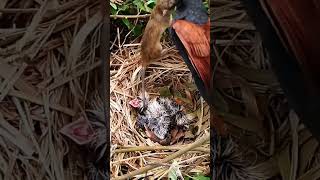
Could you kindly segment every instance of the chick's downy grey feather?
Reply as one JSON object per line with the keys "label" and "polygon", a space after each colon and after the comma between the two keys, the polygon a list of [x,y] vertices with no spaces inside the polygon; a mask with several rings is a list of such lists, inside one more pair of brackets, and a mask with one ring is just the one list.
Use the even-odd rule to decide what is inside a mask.
{"label": "chick's downy grey feather", "polygon": [[139,127],[143,127],[145,125],[161,140],[165,139],[168,135],[172,127],[179,126],[183,128],[184,127],[189,123],[188,120],[182,110],[182,107],[170,99],[161,97],[152,100],[149,102],[147,107],[142,113],[138,115],[138,125]]}

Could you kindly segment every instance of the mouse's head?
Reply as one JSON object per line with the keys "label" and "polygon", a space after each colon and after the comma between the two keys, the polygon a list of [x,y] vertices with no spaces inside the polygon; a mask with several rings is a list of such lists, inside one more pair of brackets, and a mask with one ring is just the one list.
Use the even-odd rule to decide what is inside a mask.
{"label": "mouse's head", "polygon": [[157,0],[156,4],[157,2],[157,6],[158,4],[162,9],[166,9],[169,10],[174,8],[177,2],[177,0]]}

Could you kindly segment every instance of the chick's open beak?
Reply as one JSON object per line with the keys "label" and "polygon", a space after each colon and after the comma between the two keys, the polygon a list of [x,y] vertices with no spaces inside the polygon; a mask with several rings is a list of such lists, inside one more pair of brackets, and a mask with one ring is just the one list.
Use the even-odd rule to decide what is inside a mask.
{"label": "chick's open beak", "polygon": [[141,106],[141,100],[139,98],[135,98],[137,99],[134,99],[130,101],[129,102],[130,105],[134,108],[140,108]]}

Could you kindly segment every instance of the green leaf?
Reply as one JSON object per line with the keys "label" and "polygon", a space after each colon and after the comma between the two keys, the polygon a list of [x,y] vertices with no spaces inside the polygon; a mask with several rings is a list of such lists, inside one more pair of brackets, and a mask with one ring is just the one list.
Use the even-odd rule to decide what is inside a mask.
{"label": "green leaf", "polygon": [[116,15],[117,13],[117,11],[115,9],[111,8],[111,13],[112,15]]}
{"label": "green leaf", "polygon": [[199,174],[199,175],[192,177],[191,178],[187,176],[183,178],[186,180],[210,180],[210,177],[202,175]]}
{"label": "green leaf", "polygon": [[146,12],[151,13],[152,9],[153,8],[151,8],[146,5],[145,4],[145,8]]}
{"label": "green leaf", "polygon": [[168,176],[169,180],[176,180],[179,178],[177,177],[182,178],[181,172],[179,168],[180,167],[178,163],[176,163],[178,162],[174,160],[170,167],[170,169],[168,173]]}
{"label": "green leaf", "polygon": [[200,175],[200,176],[195,177],[194,179],[197,180],[210,180],[210,177]]}
{"label": "green leaf", "polygon": [[208,11],[209,7],[208,2],[208,0],[207,0],[203,2],[204,5],[206,10]]}
{"label": "green leaf", "polygon": [[129,20],[125,18],[123,18],[122,21],[127,27],[128,29],[132,29],[133,26]]}
{"label": "green leaf", "polygon": [[144,26],[140,25],[136,25],[133,29],[133,33],[135,37],[136,35],[136,37],[142,34],[142,27]]}
{"label": "green leaf", "polygon": [[149,0],[149,2],[148,0],[146,4],[149,5],[153,3],[154,5],[156,2],[156,0]]}
{"label": "green leaf", "polygon": [[178,179],[176,174],[172,171],[169,171],[168,176],[169,180],[177,180]]}
{"label": "green leaf", "polygon": [[118,7],[119,13],[121,11],[125,11],[125,12],[129,10],[130,8],[128,4],[124,4]]}
{"label": "green leaf", "polygon": [[111,7],[115,10],[117,10],[117,5],[111,2],[110,3]]}
{"label": "green leaf", "polygon": [[160,95],[160,96],[164,97],[168,97],[172,96],[172,95],[168,86],[163,86],[165,87],[161,87],[159,91]]}
{"label": "green leaf", "polygon": [[141,0],[134,0],[133,3],[133,4],[137,6],[137,8],[141,10],[146,11],[144,4],[145,3]]}
{"label": "green leaf", "polygon": [[154,7],[155,5],[155,0],[149,0],[149,2],[148,0],[146,4],[145,2],[145,7],[146,11],[150,13]]}
{"label": "green leaf", "polygon": [[155,6],[156,5],[155,2],[149,2],[145,5],[147,6],[147,10],[149,10],[150,7],[150,13],[151,11]]}

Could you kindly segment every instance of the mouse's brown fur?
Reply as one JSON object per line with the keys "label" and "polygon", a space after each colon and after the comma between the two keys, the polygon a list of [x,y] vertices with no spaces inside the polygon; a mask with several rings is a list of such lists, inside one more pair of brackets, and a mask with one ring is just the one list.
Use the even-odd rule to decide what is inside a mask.
{"label": "mouse's brown fur", "polygon": [[[162,35],[166,28],[170,27],[170,19],[171,11],[175,5],[175,0],[157,0],[156,5],[152,11],[151,14],[150,18],[144,31],[144,33],[141,42],[141,48],[142,78],[142,92],[144,95],[145,91],[144,81],[145,77],[145,71],[148,65],[154,60],[160,57],[161,55],[162,50],[162,46],[160,40]],[[143,98],[144,102],[145,102],[145,98],[143,94]],[[144,104],[145,107],[145,103]]]}
{"label": "mouse's brown fur", "polygon": [[150,18],[144,31],[144,33],[141,42],[141,58],[142,64],[145,68],[146,67],[150,64],[152,60],[159,58],[161,54],[162,48],[160,41],[162,35],[166,28],[169,27],[170,23],[170,16],[171,12],[170,11],[171,9],[174,5],[174,0],[157,0],[157,3],[152,12]]}

